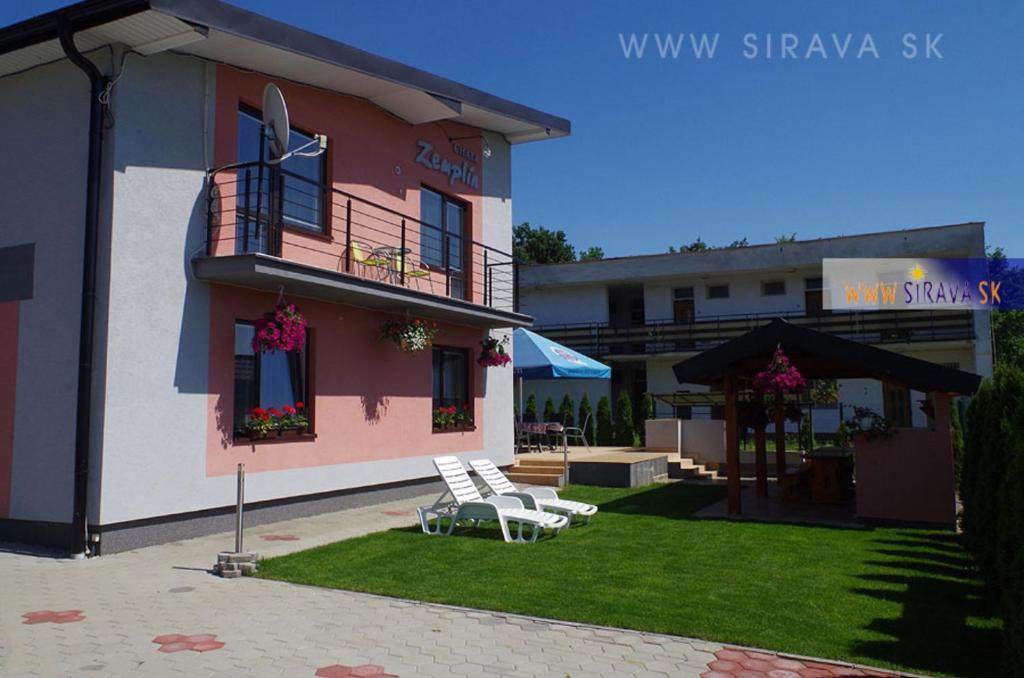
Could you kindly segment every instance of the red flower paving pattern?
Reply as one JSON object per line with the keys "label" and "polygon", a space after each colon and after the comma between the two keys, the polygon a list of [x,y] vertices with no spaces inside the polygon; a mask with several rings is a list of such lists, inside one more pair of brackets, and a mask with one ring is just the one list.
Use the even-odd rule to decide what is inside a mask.
{"label": "red flower paving pattern", "polygon": [[226,643],[216,640],[217,636],[213,634],[198,634],[194,635],[172,634],[166,634],[154,638],[152,642],[160,645],[158,652],[171,653],[189,650],[202,653],[223,648]]}
{"label": "red flower paving pattern", "polygon": [[62,611],[43,610],[27,612],[22,615],[24,624],[55,623],[60,624],[78,622],[86,619],[81,610],[74,609]]}
{"label": "red flower paving pattern", "polygon": [[298,536],[291,534],[268,534],[264,535],[260,535],[260,538],[265,541],[294,541],[299,540]]}
{"label": "red flower paving pattern", "polygon": [[366,664],[352,667],[344,665],[337,664],[316,669],[315,676],[323,678],[399,678],[397,675],[385,673],[384,667],[372,664]]}
{"label": "red flower paving pattern", "polygon": [[701,674],[701,678],[859,678],[863,677],[878,678],[896,678],[896,674],[812,661],[805,661],[780,657],[773,654],[744,650],[737,648],[725,648],[714,653],[716,658],[707,665],[710,670]]}

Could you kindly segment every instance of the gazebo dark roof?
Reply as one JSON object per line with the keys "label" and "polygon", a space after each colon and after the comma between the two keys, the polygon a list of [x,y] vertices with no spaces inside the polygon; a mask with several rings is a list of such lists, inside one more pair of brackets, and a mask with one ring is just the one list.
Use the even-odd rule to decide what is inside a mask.
{"label": "gazebo dark roof", "polygon": [[871,378],[902,385],[924,392],[936,391],[969,395],[977,390],[982,378],[975,374],[904,355],[790,323],[778,318],[743,335],[674,365],[673,369],[678,382],[720,386],[724,376],[751,377],[765,367],[776,346],[780,345],[805,378]]}

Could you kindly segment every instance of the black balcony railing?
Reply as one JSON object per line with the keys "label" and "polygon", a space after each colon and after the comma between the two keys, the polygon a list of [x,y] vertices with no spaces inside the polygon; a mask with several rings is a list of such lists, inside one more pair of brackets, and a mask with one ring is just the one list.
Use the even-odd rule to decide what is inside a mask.
{"label": "black balcony railing", "polygon": [[[210,257],[260,253],[393,285],[421,290],[439,296],[464,300],[499,310],[518,312],[518,269],[512,255],[469,238],[469,222],[456,229],[427,223],[396,209],[314,181],[264,161],[233,164],[208,173],[206,255]],[[405,202],[396,199],[396,207]]]}
{"label": "black balcony railing", "polygon": [[657,321],[634,327],[611,327],[607,323],[538,325],[533,330],[548,338],[594,357],[614,355],[637,355],[699,352],[740,336],[780,316],[790,322],[856,341],[873,344],[912,343],[971,339],[975,338],[972,312],[968,311],[876,311],[872,312],[838,312],[816,316],[801,314],[764,314],[734,315],[698,318],[691,322]]}

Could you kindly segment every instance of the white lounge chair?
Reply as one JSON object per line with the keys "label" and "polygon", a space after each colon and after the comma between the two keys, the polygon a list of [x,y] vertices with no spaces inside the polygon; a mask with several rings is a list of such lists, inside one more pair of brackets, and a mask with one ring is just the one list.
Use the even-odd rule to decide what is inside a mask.
{"label": "white lounge chair", "polygon": [[[418,508],[422,528],[425,533],[435,535],[451,535],[459,521],[469,521],[475,525],[482,521],[492,520],[499,522],[505,542],[534,543],[544,529],[549,529],[556,533],[570,522],[568,517],[523,507],[523,501],[516,497],[494,496],[484,499],[460,461],[454,456],[436,457],[433,462],[448,489],[433,506]],[[516,536],[512,537],[509,527],[510,522],[517,525]],[[452,520],[446,531],[441,525],[445,517]],[[524,525],[530,526],[530,538],[523,537]],[[449,494],[454,498],[450,503],[444,501]],[[430,525],[431,518],[436,522]]]}
{"label": "white lounge chair", "polygon": [[529,487],[519,491],[494,463],[487,459],[471,460],[471,466],[495,496],[515,497],[521,500],[525,507],[562,514],[571,521],[576,516],[584,517],[587,523],[598,510],[597,506],[581,502],[560,499],[554,489],[547,487]]}

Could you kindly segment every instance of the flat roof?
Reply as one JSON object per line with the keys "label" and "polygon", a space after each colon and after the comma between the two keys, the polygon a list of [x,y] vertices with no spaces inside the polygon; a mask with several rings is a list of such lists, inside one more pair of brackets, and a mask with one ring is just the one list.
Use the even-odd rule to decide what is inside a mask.
{"label": "flat roof", "polygon": [[937,256],[984,257],[984,222],[966,222],[957,224],[872,232],[845,236],[835,236],[789,242],[757,244],[734,248],[720,247],[697,252],[662,253],[613,257],[597,260],[524,266],[520,270],[520,285],[522,289],[572,285],[626,282],[691,275],[713,276],[782,268],[798,269],[818,265],[827,257],[914,257]]}
{"label": "flat roof", "polygon": [[58,26],[65,21],[75,33],[76,45],[84,52],[112,43],[122,43],[143,54],[171,50],[350,95],[363,97],[413,124],[448,120],[502,134],[512,144],[570,135],[570,121],[269,18],[217,0],[86,0],[0,29],[0,76],[16,73],[64,58],[58,39]]}

